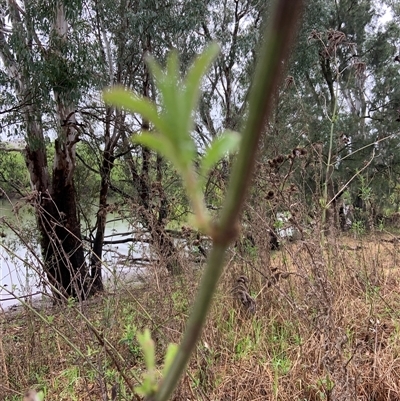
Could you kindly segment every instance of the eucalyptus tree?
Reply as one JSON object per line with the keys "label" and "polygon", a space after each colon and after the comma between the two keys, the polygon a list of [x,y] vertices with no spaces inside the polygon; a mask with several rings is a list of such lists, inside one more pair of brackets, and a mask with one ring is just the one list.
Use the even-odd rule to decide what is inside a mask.
{"label": "eucalyptus tree", "polygon": [[391,2],[391,9],[393,18],[377,26],[375,37],[367,39],[365,59],[370,77],[369,82],[370,92],[368,96],[368,105],[366,115],[366,119],[370,128],[371,137],[378,143],[374,146],[375,157],[368,169],[367,181],[375,194],[375,203],[392,208],[390,199],[395,193],[400,177],[400,155],[399,151],[400,143],[398,134],[400,126],[400,106],[400,64],[398,60],[400,43],[399,12],[395,2]]}
{"label": "eucalyptus tree", "polygon": [[[192,134],[198,145],[198,151],[201,155],[212,141],[226,130],[239,131],[247,112],[248,98],[252,76],[257,58],[257,50],[260,45],[261,32],[266,23],[265,18],[267,9],[270,5],[270,1],[234,0],[229,0],[224,2],[210,1],[206,2],[206,11],[203,19],[199,21],[194,31],[189,38],[185,39],[180,48],[185,48],[186,43],[194,43],[190,48],[199,49],[214,40],[220,45],[221,50],[218,57],[207,74],[202,86],[202,93],[199,110],[195,120],[196,124]],[[233,158],[223,158],[217,167],[212,170],[206,181],[204,194],[210,208],[219,208],[225,191],[231,164]]]}
{"label": "eucalyptus tree", "polygon": [[[84,256],[74,181],[74,171],[76,163],[76,145],[83,130],[77,115],[78,102],[89,85],[96,61],[91,51],[90,29],[82,16],[82,5],[79,1],[63,2],[28,1],[22,2],[11,0],[2,4],[0,39],[1,72],[3,79],[3,89],[10,94],[2,99],[4,107],[8,105],[15,106],[18,113],[6,113],[5,117],[13,120],[17,131],[26,139],[25,160],[29,173],[32,190],[29,198],[35,209],[47,279],[51,283],[54,294],[60,298],[68,296],[86,297],[90,290],[90,282]],[[54,165],[49,167],[45,139],[48,134],[57,135],[54,144]]]}
{"label": "eucalyptus tree", "polygon": [[[335,205],[347,191],[347,201],[365,205],[361,198],[366,196],[371,190],[380,196],[375,199],[382,204],[390,189],[387,184],[391,181],[388,177],[396,171],[398,140],[394,134],[397,128],[396,85],[398,64],[395,60],[399,35],[395,23],[382,19],[383,2],[366,0],[358,2],[344,0],[335,2],[313,1],[308,2],[303,26],[299,36],[299,41],[293,53],[287,80],[279,92],[274,124],[269,127],[270,136],[270,146],[275,154],[286,154],[293,148],[305,148],[307,152],[305,167],[297,169],[291,180],[285,180],[287,184],[294,183],[301,193],[301,197],[315,210]],[[279,170],[286,173],[289,162]]]}
{"label": "eucalyptus tree", "polygon": [[[158,96],[148,72],[145,60],[147,52],[162,63],[171,50],[176,49],[180,52],[181,69],[184,73],[190,60],[210,41],[215,40],[221,44],[222,51],[216,65],[204,84],[200,111],[196,117],[197,124],[193,133],[197,141],[200,154],[211,140],[225,129],[237,129],[246,109],[247,92],[256,53],[255,48],[266,5],[259,1],[228,1],[223,3],[212,1],[196,1],[185,3],[174,1],[131,2],[125,0],[118,2],[92,3],[98,41],[102,46],[101,56],[107,68],[109,85],[122,85],[131,89],[137,94],[158,101]],[[141,226],[149,232],[153,243],[164,258],[170,271],[180,264],[176,256],[175,247],[165,225],[174,218],[174,204],[181,210],[188,207],[185,197],[168,165],[160,156],[156,156],[146,148],[138,145],[133,146],[129,139],[133,133],[153,129],[145,120],[135,117],[128,120],[124,112],[108,109],[108,127],[104,131],[105,142],[102,156],[103,164],[100,169],[102,176],[100,207],[97,216],[97,228],[93,249],[92,263],[94,275],[100,276],[102,249],[107,208],[107,196],[110,189],[131,204]],[[131,177],[133,196],[111,179],[111,170],[115,164],[122,164]],[[225,161],[222,165],[223,181],[226,181],[228,165]],[[217,188],[210,179],[207,193],[212,194]],[[113,131],[111,135],[106,132],[111,126]]]}
{"label": "eucalyptus tree", "polygon": [[[107,86],[122,85],[131,89],[137,94],[156,99],[158,95],[155,90],[147,69],[145,58],[148,53],[160,60],[164,60],[169,51],[177,47],[188,61],[198,49],[189,39],[185,45],[185,40],[193,34],[195,25],[203,18],[205,9],[204,2],[196,1],[184,4],[176,1],[166,1],[134,2],[122,0],[118,2],[92,2],[92,13],[98,42],[101,46],[100,56],[105,67]],[[133,147],[130,138],[135,132],[152,129],[146,120],[127,117],[125,112],[106,106],[103,114],[96,113],[98,119],[103,121],[104,142],[99,160],[99,169],[101,177],[101,186],[91,264],[96,287],[101,288],[101,261],[105,227],[108,210],[108,198],[110,189],[132,207],[132,214],[136,216],[138,223],[150,234],[152,242],[166,263],[167,269],[172,270],[181,268],[172,238],[168,234],[165,228],[171,211],[167,194],[164,190],[166,165],[162,158],[153,154],[149,149],[137,145]],[[131,190],[126,191],[126,186],[111,180],[111,171],[117,163],[123,167],[132,181]]]}
{"label": "eucalyptus tree", "polygon": [[[209,41],[216,40],[221,46],[221,53],[213,68],[207,75],[208,81],[204,88],[204,92],[200,112],[201,122],[212,139],[222,129],[239,129],[247,104],[248,89],[250,82],[250,78],[254,68],[261,28],[269,2],[251,1],[237,0],[239,1],[227,1],[222,3],[214,2],[209,3],[207,16],[201,23],[200,31],[204,40]],[[218,118],[211,118],[216,110],[219,114]]]}

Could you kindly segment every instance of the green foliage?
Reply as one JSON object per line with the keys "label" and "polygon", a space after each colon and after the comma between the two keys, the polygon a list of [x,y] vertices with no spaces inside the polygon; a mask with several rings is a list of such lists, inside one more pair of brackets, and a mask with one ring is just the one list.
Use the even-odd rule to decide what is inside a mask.
{"label": "green foliage", "polygon": [[[82,210],[84,214],[88,216],[93,215],[93,210],[96,205],[100,186],[100,175],[95,173],[99,170],[98,166],[99,162],[97,156],[93,150],[93,145],[83,141],[77,144],[77,148],[76,150],[79,157],[77,161],[74,173],[75,187],[81,210]],[[92,168],[88,168],[89,165]]]}
{"label": "green foliage", "polygon": [[[156,86],[162,99],[162,107],[159,113],[155,104],[144,98],[140,98],[123,89],[112,89],[103,94],[105,101],[126,109],[134,113],[139,113],[154,126],[156,133],[143,132],[138,136],[133,138],[135,142],[158,152],[171,162],[180,175],[194,211],[197,227],[210,233],[209,217],[204,204],[202,189],[203,181],[197,178],[195,174],[195,160],[197,151],[195,143],[191,135],[193,127],[193,113],[198,103],[202,78],[219,51],[217,44],[212,44],[196,59],[182,83],[179,74],[179,65],[177,53],[172,52],[167,61],[166,69],[164,72],[154,59],[148,58],[148,64],[154,76]],[[240,141],[238,134],[227,133],[210,144],[200,162],[200,168],[201,174],[205,175],[219,159],[237,147]]]}
{"label": "green foliage", "polygon": [[[135,391],[138,395],[143,396],[150,397],[157,391],[159,378],[159,374],[156,369],[155,345],[149,330],[145,328],[145,332],[137,334],[137,340],[143,353],[146,367],[146,371],[142,376],[143,381],[140,386],[135,387]],[[177,352],[178,348],[177,344],[169,344],[165,355],[164,366],[161,374],[166,375]]]}
{"label": "green foliage", "polygon": [[169,343],[167,349],[165,356],[164,365],[162,372],[164,378],[167,374],[178,351],[178,346],[177,344]]}
{"label": "green foliage", "polygon": [[200,162],[200,176],[205,179],[210,171],[217,163],[221,159],[226,155],[235,151],[238,147],[241,139],[240,135],[236,132],[227,130],[220,136],[214,140],[206,150],[206,151]]}
{"label": "green foliage", "polygon": [[134,324],[130,323],[129,323],[125,325],[123,335],[120,340],[120,343],[125,344],[128,346],[129,350],[136,360],[140,355],[141,353],[141,349],[139,345],[136,341],[139,335],[137,328]]}
{"label": "green foliage", "polygon": [[137,340],[141,347],[144,357],[147,371],[143,375],[143,380],[140,386],[138,386],[134,389],[136,393],[141,396],[152,396],[156,392],[157,388],[157,378],[155,368],[155,347],[154,342],[151,338],[150,330],[146,329],[143,333],[138,333]]}
{"label": "green foliage", "polygon": [[17,191],[23,193],[25,193],[29,188],[29,177],[27,172],[24,158],[21,152],[12,152],[4,151],[0,150],[0,189],[10,196],[16,195]]}
{"label": "green foliage", "polygon": [[173,52],[168,59],[166,73],[162,71],[159,65],[152,59],[147,59],[155,80],[155,82],[163,101],[162,112],[158,114],[156,106],[147,99],[137,97],[122,89],[115,89],[104,93],[105,101],[139,114],[152,123],[158,134],[142,133],[135,141],[160,153],[173,163],[175,167],[182,176],[186,176],[191,167],[196,154],[196,147],[190,135],[193,124],[192,112],[198,101],[201,80],[205,72],[217,54],[219,48],[214,45],[209,47],[195,63],[188,73],[185,82],[180,82],[179,76],[178,55]]}
{"label": "green foliage", "polygon": [[80,367],[76,366],[71,366],[63,371],[59,375],[61,379],[64,378],[68,384],[68,386],[62,390],[60,395],[71,399],[71,401],[77,401],[77,397],[72,397],[70,396],[74,393],[74,389],[81,377]]}
{"label": "green foliage", "polygon": [[171,296],[173,303],[174,309],[179,312],[182,313],[186,313],[188,308],[188,303],[187,299],[183,293],[179,290],[172,292]]}

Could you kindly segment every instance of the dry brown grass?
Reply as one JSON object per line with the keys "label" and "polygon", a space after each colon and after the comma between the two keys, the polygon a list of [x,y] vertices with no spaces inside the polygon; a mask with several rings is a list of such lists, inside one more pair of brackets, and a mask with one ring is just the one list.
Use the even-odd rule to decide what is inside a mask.
{"label": "dry brown grass", "polygon": [[[200,343],[184,378],[174,396],[174,400],[336,400],[370,400],[379,401],[400,400],[400,293],[399,248],[389,235],[355,239],[349,236],[331,240],[322,248],[318,239],[296,242],[271,255],[270,261],[232,254]],[[80,307],[73,305],[62,310],[52,309],[41,311],[45,321],[29,309],[17,316],[5,315],[1,317],[0,352],[0,400],[21,400],[25,389],[39,386],[45,389],[47,401],[106,399],[115,383],[119,384],[118,400],[133,400],[132,390],[144,369],[142,356],[134,337],[135,331],[149,326],[156,344],[161,365],[167,343],[179,341],[197,287],[198,275],[192,272],[175,280],[169,277],[161,278],[157,285],[150,283],[143,287],[123,290],[119,293],[97,298]],[[232,288],[235,278],[241,273],[250,278],[250,290],[257,303],[257,313],[249,317],[239,309],[233,299]],[[276,271],[289,274],[277,277]]]}

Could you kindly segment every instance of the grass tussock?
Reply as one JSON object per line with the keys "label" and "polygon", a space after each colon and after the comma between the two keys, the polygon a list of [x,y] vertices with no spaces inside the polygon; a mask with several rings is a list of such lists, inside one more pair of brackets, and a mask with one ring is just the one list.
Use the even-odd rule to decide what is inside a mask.
{"label": "grass tussock", "polygon": [[[362,400],[387,401],[400,399],[400,295],[399,246],[387,236],[358,239],[343,237],[328,241],[323,247],[317,240],[297,241],[261,260],[253,256],[256,252],[252,248],[244,255],[231,254],[203,335],[187,371],[174,396],[173,400],[310,400]],[[114,293],[95,298],[82,305],[71,303],[64,309],[50,308],[38,311],[26,307],[22,314],[1,314],[0,353],[0,400],[22,400],[23,392],[29,388],[42,388],[48,400],[57,401],[113,399],[122,400],[141,399],[133,394],[145,370],[142,352],[136,339],[137,333],[147,327],[151,330],[156,346],[160,370],[168,342],[179,342],[195,295],[199,274],[191,271],[177,278],[161,277],[140,287],[127,287],[121,284],[121,289]],[[248,313],[235,298],[235,281],[242,274],[249,279],[248,290],[256,305],[256,313]]]}

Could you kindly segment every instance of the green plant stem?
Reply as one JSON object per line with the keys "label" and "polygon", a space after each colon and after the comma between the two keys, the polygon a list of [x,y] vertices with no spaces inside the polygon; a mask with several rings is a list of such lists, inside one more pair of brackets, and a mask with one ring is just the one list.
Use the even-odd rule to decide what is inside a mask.
{"label": "green plant stem", "polygon": [[249,114],[244,132],[240,151],[232,172],[231,181],[219,224],[215,229],[213,237],[213,247],[204,273],[201,281],[199,291],[182,341],[177,354],[166,376],[163,380],[157,393],[152,399],[156,401],[167,401],[175,388],[186,366],[200,336],[219,279],[223,271],[225,252],[230,243],[237,235],[237,223],[244,201],[246,191],[250,184],[259,140],[265,128],[268,116],[273,106],[273,100],[279,85],[282,70],[295,36],[302,7],[302,0],[281,0],[276,2],[264,36],[264,40],[251,91],[249,105]]}
{"label": "green plant stem", "polygon": [[209,214],[205,206],[204,200],[204,196],[199,187],[197,181],[194,171],[190,170],[184,175],[185,184],[187,191],[189,195],[191,204],[194,214],[196,221],[196,226],[207,235],[210,235],[210,221]]}
{"label": "green plant stem", "polygon": [[[335,97],[334,102],[331,119],[329,143],[328,155],[325,180],[323,198],[322,222],[321,239],[321,245],[324,245],[325,241],[325,231],[327,210],[329,206],[328,201],[328,185],[332,174],[331,171],[332,165],[331,167],[332,159],[333,144],[334,128],[336,123],[338,106],[337,101],[339,86],[338,80],[340,80],[339,71],[336,76],[337,80],[335,91]],[[336,69],[338,72],[338,66],[336,61]]]}

